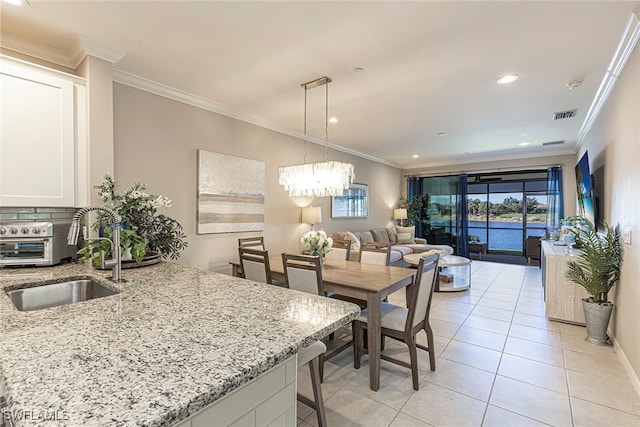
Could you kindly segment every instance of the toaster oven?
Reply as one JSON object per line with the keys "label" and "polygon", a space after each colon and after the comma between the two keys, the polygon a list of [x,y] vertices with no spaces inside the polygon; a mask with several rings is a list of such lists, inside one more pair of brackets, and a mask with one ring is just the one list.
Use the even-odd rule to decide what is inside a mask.
{"label": "toaster oven", "polygon": [[74,246],[67,245],[67,236],[71,223],[67,222],[58,223],[54,222],[16,222],[12,223],[0,223],[0,267],[15,266],[51,266],[73,258],[78,248]]}

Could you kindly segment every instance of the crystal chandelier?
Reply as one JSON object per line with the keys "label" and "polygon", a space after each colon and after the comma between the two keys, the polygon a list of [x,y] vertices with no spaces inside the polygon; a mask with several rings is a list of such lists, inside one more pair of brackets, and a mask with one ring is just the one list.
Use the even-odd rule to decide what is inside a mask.
{"label": "crystal chandelier", "polygon": [[[279,167],[279,182],[289,193],[291,197],[301,196],[314,197],[341,196],[353,181],[355,176],[353,164],[328,160],[328,84],[332,81],[329,77],[325,76],[301,85],[305,90],[304,127],[304,164],[285,166]],[[307,121],[307,91],[311,89],[325,84],[325,146],[326,158],[325,162],[306,163]]]}

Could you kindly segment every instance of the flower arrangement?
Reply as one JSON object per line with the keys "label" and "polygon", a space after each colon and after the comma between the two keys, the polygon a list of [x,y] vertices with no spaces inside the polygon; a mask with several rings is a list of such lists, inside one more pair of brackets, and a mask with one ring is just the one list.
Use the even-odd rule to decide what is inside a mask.
{"label": "flower arrangement", "polygon": [[[180,251],[187,247],[186,236],[183,232],[182,226],[176,220],[159,213],[158,209],[171,208],[171,200],[164,196],[158,196],[147,194],[145,184],[136,183],[122,194],[118,192],[118,185],[109,174],[105,174],[105,183],[93,187],[98,190],[99,197],[111,207],[115,212],[119,214],[126,230],[134,230],[136,234],[146,240],[146,251],[159,251],[163,258],[177,259],[180,255]],[[94,229],[111,225],[107,215],[99,211],[97,220],[94,225]]]}
{"label": "flower arrangement", "polygon": [[316,231],[312,230],[303,235],[301,241],[309,251],[311,255],[318,256],[322,256],[331,250],[333,243],[333,239],[326,234],[323,230]]}

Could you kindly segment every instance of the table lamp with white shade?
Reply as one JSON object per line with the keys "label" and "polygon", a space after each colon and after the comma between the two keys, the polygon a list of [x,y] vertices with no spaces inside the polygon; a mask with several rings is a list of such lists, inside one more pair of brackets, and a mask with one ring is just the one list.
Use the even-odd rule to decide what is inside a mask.
{"label": "table lamp with white shade", "polygon": [[302,207],[302,214],[301,223],[309,223],[312,227],[312,231],[314,228],[314,224],[322,223],[321,207],[315,207],[311,206],[307,207]]}
{"label": "table lamp with white shade", "polygon": [[393,219],[395,220],[399,220],[401,225],[403,224],[403,220],[405,220],[408,218],[407,213],[407,209],[405,208],[396,208],[398,209],[394,209],[393,215]]}

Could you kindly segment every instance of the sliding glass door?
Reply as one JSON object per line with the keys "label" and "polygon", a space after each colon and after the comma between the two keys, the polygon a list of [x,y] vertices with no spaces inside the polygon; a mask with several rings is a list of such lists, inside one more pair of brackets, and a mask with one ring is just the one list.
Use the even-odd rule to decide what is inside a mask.
{"label": "sliding glass door", "polygon": [[516,255],[523,255],[527,236],[544,236],[545,232],[546,198],[546,181],[539,179],[533,180],[514,180],[506,182],[469,183],[467,201],[468,205],[469,239],[488,243],[489,252]]}

